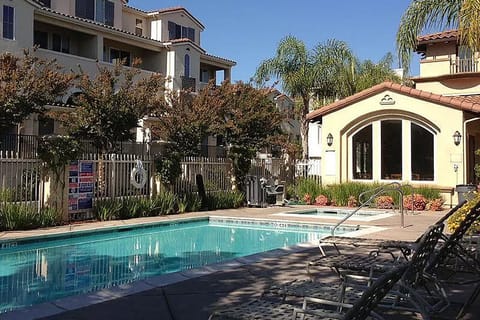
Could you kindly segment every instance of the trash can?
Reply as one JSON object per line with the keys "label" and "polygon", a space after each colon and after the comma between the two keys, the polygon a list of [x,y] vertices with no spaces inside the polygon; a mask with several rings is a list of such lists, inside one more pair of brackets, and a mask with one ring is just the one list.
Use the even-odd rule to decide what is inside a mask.
{"label": "trash can", "polygon": [[457,191],[458,197],[458,203],[460,203],[464,201],[464,200],[468,200],[466,201],[473,199],[473,193],[471,192],[477,191],[477,186],[472,184],[463,184],[461,185],[457,185],[455,190]]}

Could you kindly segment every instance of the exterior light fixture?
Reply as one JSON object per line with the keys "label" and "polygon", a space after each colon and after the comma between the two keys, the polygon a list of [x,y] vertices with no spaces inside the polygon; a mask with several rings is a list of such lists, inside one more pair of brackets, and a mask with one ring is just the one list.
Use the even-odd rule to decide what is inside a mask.
{"label": "exterior light fixture", "polygon": [[332,146],[333,142],[333,135],[330,133],[329,133],[326,138],[327,142],[327,144],[329,147]]}
{"label": "exterior light fixture", "polygon": [[460,144],[462,136],[459,131],[455,131],[453,135],[454,144],[457,146]]}

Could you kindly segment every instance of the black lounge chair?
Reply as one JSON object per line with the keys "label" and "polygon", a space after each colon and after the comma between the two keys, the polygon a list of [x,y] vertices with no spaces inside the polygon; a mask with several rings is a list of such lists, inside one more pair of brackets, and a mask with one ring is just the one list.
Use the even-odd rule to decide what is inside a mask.
{"label": "black lounge chair", "polygon": [[391,270],[376,280],[371,286],[367,288],[354,304],[344,303],[308,297],[304,298],[302,307],[296,307],[290,304],[266,300],[257,300],[219,310],[214,312],[210,315],[209,320],[220,319],[272,319],[281,320],[302,319],[306,320],[325,319],[363,320],[370,316],[375,319],[382,319],[374,310],[379,303],[400,279],[407,269],[408,265],[405,264]]}
{"label": "black lounge chair", "polygon": [[[400,265],[408,265],[408,269],[404,274],[399,282],[398,288],[390,293],[381,305],[393,309],[401,309],[420,313],[424,319],[428,319],[430,313],[438,312],[448,306],[448,301],[440,284],[428,278],[428,281],[423,281],[426,279],[425,270],[434,253],[435,248],[442,234],[443,224],[430,226],[420,240],[418,248],[413,255],[411,261],[389,263],[382,266],[380,264],[376,265],[375,271],[384,273]],[[267,290],[267,294],[280,294],[284,299],[289,296],[296,297],[308,297],[308,299],[324,299],[327,297],[341,303],[349,303],[353,300],[358,299],[362,292],[358,287],[358,283],[369,284],[372,280],[372,270],[368,268],[354,268],[358,271],[365,270],[369,272],[369,276],[354,275],[341,273],[341,278],[344,280],[339,284],[322,284],[312,281],[296,281],[280,287],[273,287]]]}
{"label": "black lounge chair", "polygon": [[[480,216],[480,202],[475,204],[458,227],[429,258],[428,264],[425,268],[424,272],[418,273],[419,278],[405,286],[418,302],[420,311],[429,314],[438,314],[447,308],[450,304],[443,285],[446,281],[441,281],[441,271],[448,267],[449,260],[453,257],[464,257],[465,253],[461,244],[461,241],[470,227]],[[329,267],[334,270],[343,278],[346,272],[368,272],[370,278],[377,273],[381,273],[395,265],[405,263],[405,259],[380,259],[373,255],[335,254],[328,256],[324,256],[309,262],[307,269],[308,273],[311,273],[310,268],[316,266]],[[459,312],[460,316],[464,311],[476,298],[480,293],[480,284],[478,284]],[[439,224],[429,228],[422,238],[432,231],[432,228],[436,230],[443,239],[445,237],[440,233],[443,228],[443,224]],[[415,255],[426,255],[424,250],[420,244],[411,259],[417,259]],[[480,274],[480,265],[475,265],[476,271]],[[470,282],[479,282],[480,278],[478,278]],[[427,296],[427,300],[422,298]],[[418,295],[417,292],[423,292]]]}
{"label": "black lounge chair", "polygon": [[[321,246],[328,244],[333,245],[337,252],[337,253],[341,253],[337,245],[347,245],[357,247],[367,247],[390,250],[400,250],[406,259],[416,248],[422,236],[421,236],[414,241],[408,241],[390,240],[374,239],[339,236],[330,236],[319,240],[319,247],[322,254],[325,255],[325,252]],[[438,220],[435,224],[442,224],[464,205],[468,201],[464,200],[445,214],[442,218]],[[445,238],[446,234],[442,237]]]}

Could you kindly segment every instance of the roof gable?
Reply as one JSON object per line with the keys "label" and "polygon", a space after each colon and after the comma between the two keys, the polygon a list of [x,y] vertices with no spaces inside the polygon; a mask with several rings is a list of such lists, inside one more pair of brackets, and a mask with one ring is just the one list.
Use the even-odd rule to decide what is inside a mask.
{"label": "roof gable", "polygon": [[465,111],[476,113],[480,113],[480,104],[478,100],[465,97],[444,96],[398,84],[390,82],[384,82],[380,84],[328,105],[311,112],[307,116],[307,120],[315,120],[325,115],[336,111],[383,92],[386,91],[390,91],[405,95],[413,98]]}

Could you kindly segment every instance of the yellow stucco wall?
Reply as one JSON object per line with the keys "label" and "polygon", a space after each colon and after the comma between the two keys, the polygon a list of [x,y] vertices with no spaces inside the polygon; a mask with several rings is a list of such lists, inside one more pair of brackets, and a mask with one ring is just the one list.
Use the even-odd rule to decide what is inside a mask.
{"label": "yellow stucco wall", "polygon": [[[322,158],[323,180],[326,184],[344,182],[352,180],[352,173],[351,138],[354,133],[373,122],[372,142],[373,148],[373,181],[381,181],[380,166],[380,120],[393,119],[403,119],[402,129],[403,159],[403,181],[410,182],[411,172],[410,158],[411,154],[409,148],[404,147],[410,144],[410,123],[414,122],[434,132],[434,181],[411,182],[421,184],[431,184],[443,186],[453,186],[463,182],[464,177],[463,158],[463,142],[458,146],[454,145],[452,135],[457,130],[463,134],[463,112],[449,107],[445,107],[390,91],[386,91],[324,116],[322,130],[324,139],[330,133],[334,136],[334,144],[329,148],[326,143]],[[395,104],[381,105],[380,102],[388,94]],[[335,153],[335,164],[327,163]],[[458,176],[454,169],[454,164],[458,165]]]}
{"label": "yellow stucco wall", "polygon": [[444,95],[463,95],[478,94],[480,91],[480,78],[476,77],[471,78],[451,79],[447,79],[439,81],[421,82],[416,83],[416,87],[417,89],[431,92]]}

